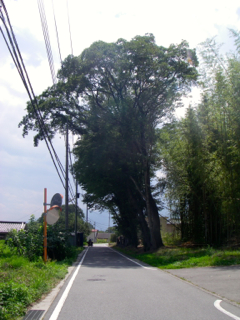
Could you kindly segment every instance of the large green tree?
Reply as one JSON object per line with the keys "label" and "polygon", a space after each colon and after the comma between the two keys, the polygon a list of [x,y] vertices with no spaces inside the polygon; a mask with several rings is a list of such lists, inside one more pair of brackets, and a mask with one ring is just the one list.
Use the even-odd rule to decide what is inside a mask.
{"label": "large green tree", "polygon": [[[197,77],[196,65],[197,61],[195,51],[188,48],[188,43],[184,41],[177,45],[171,45],[167,48],[156,45],[153,34],[148,34],[144,36],[137,36],[130,41],[120,39],[115,43],[95,42],[78,57],[69,56],[63,63],[58,75],[58,83],[44,92],[37,100],[50,133],[53,137],[57,130],[63,130],[67,121],[70,129],[73,133],[81,135],[75,154],[79,160],[75,167],[76,176],[87,192],[98,197],[105,198],[111,196],[119,210],[121,219],[125,213],[125,209],[120,209],[124,199],[128,198],[128,203],[138,198],[128,215],[135,217],[137,209],[146,215],[151,237],[151,243],[154,248],[162,246],[158,208],[152,192],[151,180],[154,175],[154,165],[155,159],[154,146],[156,142],[156,129],[180,102],[182,97],[196,81]],[[105,162],[100,161],[104,174],[101,183],[103,190],[99,191],[98,181],[92,176],[83,178],[83,174],[79,171],[79,167],[92,168],[93,172],[100,172],[100,165],[95,161],[89,162],[88,151],[80,147],[86,144],[90,149],[96,147],[96,139],[99,144],[99,152],[95,155]],[[31,104],[27,104],[27,114],[19,125],[23,125],[23,131],[25,135],[30,130],[36,130],[35,145],[43,138],[35,117]],[[127,186],[126,190],[121,193],[117,187],[120,172],[124,175]],[[115,139],[118,143],[109,144],[110,138]],[[106,175],[108,170],[109,180]]]}

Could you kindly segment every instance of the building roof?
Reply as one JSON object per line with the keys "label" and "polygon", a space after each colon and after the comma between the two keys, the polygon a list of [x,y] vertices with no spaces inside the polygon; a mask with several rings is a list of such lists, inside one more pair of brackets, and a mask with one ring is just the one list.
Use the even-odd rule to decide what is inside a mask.
{"label": "building roof", "polygon": [[5,221],[0,221],[0,233],[8,233],[10,230],[15,229],[18,231],[23,230],[25,229],[26,225],[26,223],[24,222]]}
{"label": "building roof", "polygon": [[98,233],[98,239],[108,239],[109,238],[111,234],[109,233]]}

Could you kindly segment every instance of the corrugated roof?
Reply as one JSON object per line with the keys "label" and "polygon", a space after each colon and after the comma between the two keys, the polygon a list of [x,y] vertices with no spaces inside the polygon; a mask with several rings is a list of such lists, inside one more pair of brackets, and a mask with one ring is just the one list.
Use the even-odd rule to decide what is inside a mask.
{"label": "corrugated roof", "polygon": [[0,221],[0,233],[8,233],[10,230],[15,229],[18,231],[25,229],[26,224],[25,222],[21,222],[5,221]]}

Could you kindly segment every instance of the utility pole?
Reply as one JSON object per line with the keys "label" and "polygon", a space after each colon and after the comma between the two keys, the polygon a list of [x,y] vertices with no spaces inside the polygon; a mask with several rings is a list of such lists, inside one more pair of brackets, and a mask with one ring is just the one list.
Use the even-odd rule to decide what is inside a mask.
{"label": "utility pole", "polygon": [[77,248],[77,220],[78,204],[78,199],[77,201],[78,197],[78,188],[77,179],[76,182],[76,196],[75,211],[75,244]]}
{"label": "utility pole", "polygon": [[86,221],[88,224],[88,203],[86,203]]}
{"label": "utility pole", "polygon": [[110,211],[109,213],[109,223],[108,228],[110,234]]}
{"label": "utility pole", "polygon": [[46,218],[47,208],[47,190],[48,189],[44,188],[44,246],[43,244],[44,248],[44,263],[48,262],[47,261],[47,222]]}
{"label": "utility pole", "polygon": [[66,157],[65,174],[65,225],[66,231],[68,228],[68,201],[69,203],[68,194],[68,162],[68,122],[67,120],[66,127]]}

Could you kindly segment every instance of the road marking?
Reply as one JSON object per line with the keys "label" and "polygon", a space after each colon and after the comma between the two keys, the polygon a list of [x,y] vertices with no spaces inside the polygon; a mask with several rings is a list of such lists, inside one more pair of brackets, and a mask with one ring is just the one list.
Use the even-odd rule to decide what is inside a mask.
{"label": "road marking", "polygon": [[87,253],[89,248],[88,247],[80,262],[79,263],[77,268],[74,273],[65,290],[62,295],[60,300],[59,301],[52,314],[49,320],[57,320],[59,314],[67,297],[70,290],[78,272],[80,268]]}
{"label": "road marking", "polygon": [[214,302],[214,306],[220,311],[224,313],[230,317],[236,320],[240,320],[240,318],[229,312],[224,309],[220,306],[220,304],[222,300],[217,300]]}
{"label": "road marking", "polygon": [[108,248],[115,252],[127,259],[136,264],[140,266],[145,269],[153,270],[157,270],[157,268],[153,268],[144,266],[141,264],[131,259],[117,251],[111,248]]}

